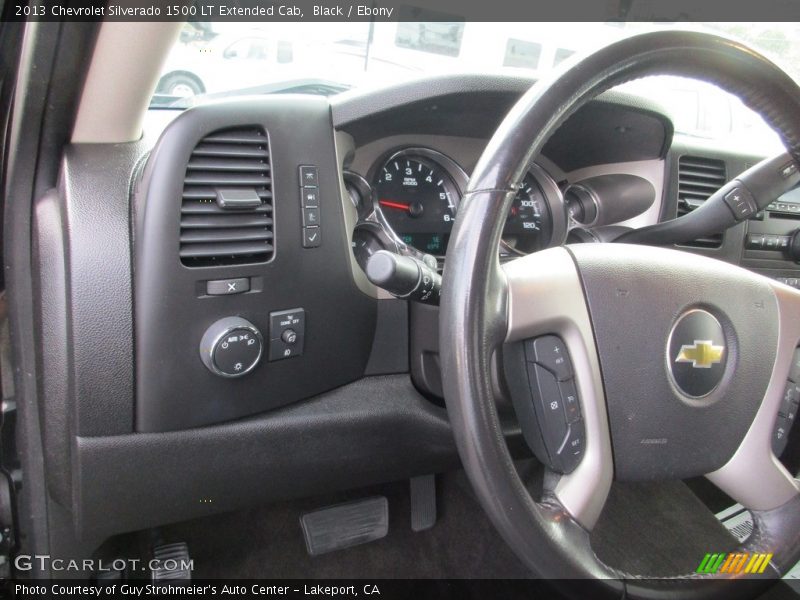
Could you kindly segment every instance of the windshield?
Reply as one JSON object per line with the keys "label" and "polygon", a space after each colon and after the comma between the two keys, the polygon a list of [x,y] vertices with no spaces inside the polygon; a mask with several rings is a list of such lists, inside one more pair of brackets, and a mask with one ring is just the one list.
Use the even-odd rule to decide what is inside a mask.
{"label": "windshield", "polygon": [[[642,32],[668,28],[707,31],[738,38],[773,59],[797,80],[800,73],[800,40],[796,23],[675,23],[485,23],[460,22],[320,23],[187,23],[166,60],[151,107],[185,108],[199,102],[231,96],[286,92],[332,95],[356,88],[385,86],[434,74],[471,72],[516,74],[537,78],[576,53],[585,53],[622,38]],[[778,140],[757,116],[732,97],[705,83],[669,77],[659,77],[629,84],[627,88],[658,100],[664,105],[679,132],[710,138],[731,137],[766,146],[775,146]]]}

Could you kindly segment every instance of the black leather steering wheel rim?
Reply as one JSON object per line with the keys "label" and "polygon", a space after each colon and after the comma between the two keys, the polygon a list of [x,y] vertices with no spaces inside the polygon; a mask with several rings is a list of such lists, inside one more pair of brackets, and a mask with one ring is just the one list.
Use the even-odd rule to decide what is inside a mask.
{"label": "black leather steering wheel rim", "polygon": [[[688,574],[682,577],[652,581],[642,574],[622,573],[602,563],[591,549],[589,534],[551,495],[534,501],[519,478],[505,444],[494,405],[492,381],[493,353],[503,344],[506,328],[507,291],[497,254],[503,220],[528,165],[559,126],[581,106],[610,87],[645,76],[666,74],[705,79],[736,95],[779,133],[794,161],[800,163],[800,91],[795,83],[769,60],[734,41],[706,34],[673,31],[644,34],[615,43],[537,83],[512,109],[488,145],[471,178],[448,247],[440,312],[440,343],[445,399],[462,463],[484,509],[513,550],[534,573],[546,578],[603,580],[601,590],[617,598],[625,585],[630,596],[657,597],[672,593],[701,597],[730,596],[733,590],[720,578]],[[754,512],[755,532],[747,542],[747,550],[774,552],[778,571],[800,558],[800,496],[785,505],[770,511]]]}

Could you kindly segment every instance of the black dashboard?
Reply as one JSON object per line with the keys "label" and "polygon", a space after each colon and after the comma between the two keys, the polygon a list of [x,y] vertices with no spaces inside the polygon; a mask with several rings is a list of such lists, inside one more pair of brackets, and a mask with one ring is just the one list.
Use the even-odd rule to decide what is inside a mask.
{"label": "black dashboard", "polygon": [[[42,408],[49,492],[70,512],[78,536],[100,537],[265,501],[397,479],[456,467],[458,460],[443,403],[438,366],[438,310],[393,298],[371,284],[362,269],[377,248],[432,255],[443,269],[446,246],[470,174],[501,118],[532,82],[526,78],[477,76],[441,77],[379,90],[350,92],[331,98],[280,95],[213,103],[177,113],[150,111],[145,138],[133,144],[70,146],[62,168],[63,185],[37,202],[34,227],[41,324],[51,337],[42,352],[44,401]],[[713,189],[762,157],[732,151],[708,141],[676,135],[664,110],[652,101],[610,91],[571,116],[530,166],[504,225],[503,259],[568,242],[592,242],[625,228],[651,224],[696,208]],[[687,240],[683,250],[714,256],[797,284],[800,274],[783,241],[800,223],[800,201],[793,195],[782,199],[757,219],[706,240]],[[509,443],[516,452],[525,452],[518,428],[501,398]]]}

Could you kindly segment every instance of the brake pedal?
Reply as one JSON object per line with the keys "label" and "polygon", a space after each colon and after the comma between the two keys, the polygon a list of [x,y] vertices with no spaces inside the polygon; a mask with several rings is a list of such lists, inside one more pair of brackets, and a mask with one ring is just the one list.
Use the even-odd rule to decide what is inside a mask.
{"label": "brake pedal", "polygon": [[153,583],[170,582],[177,580],[188,581],[192,579],[191,565],[192,565],[187,544],[182,542],[167,544],[158,544],[153,547],[153,564],[156,568],[151,568],[151,579]]}
{"label": "brake pedal", "polygon": [[300,519],[308,554],[314,556],[377,540],[386,536],[388,532],[388,502],[385,496],[380,496],[342,504],[303,514]]}

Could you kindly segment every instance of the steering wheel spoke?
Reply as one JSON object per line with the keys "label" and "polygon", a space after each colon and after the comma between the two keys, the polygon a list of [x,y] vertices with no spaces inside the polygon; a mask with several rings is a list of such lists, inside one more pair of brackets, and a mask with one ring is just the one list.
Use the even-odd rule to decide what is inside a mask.
{"label": "steering wheel spoke", "polygon": [[[568,252],[562,248],[554,248],[506,263],[504,270],[508,287],[508,309],[506,343],[513,343],[543,336],[562,340],[567,352],[566,361],[571,362],[571,375],[578,394],[577,420],[566,426],[580,428],[584,433],[582,440],[568,435],[560,453],[571,454],[570,443],[583,443],[575,452],[582,453],[576,467],[559,478],[551,492],[572,517],[587,529],[593,527],[604,505],[613,477],[613,463],[607,415],[599,362],[589,315],[577,270]],[[526,432],[526,440],[539,434],[546,440],[560,424],[548,430],[549,420],[546,414],[538,425],[539,430]],[[542,398],[546,411],[568,410],[565,399],[558,396]],[[537,424],[528,422],[521,415],[525,407],[517,413],[524,428],[536,428]],[[558,442],[543,451],[553,453]],[[531,397],[520,401],[536,402],[538,398]],[[530,366],[545,374],[544,367]],[[555,406],[560,400],[565,406]],[[563,390],[563,381],[558,386]]]}
{"label": "steering wheel spoke", "polygon": [[774,451],[787,433],[800,399],[800,381],[796,392],[794,383],[789,378],[798,379],[797,374],[792,374],[796,351],[800,342],[800,292],[777,282],[771,282],[777,300],[780,322],[777,353],[770,381],[764,397],[748,431],[732,458],[721,468],[707,475],[708,479],[748,509],[762,511],[772,510],[785,504],[800,494],[800,486],[797,481],[780,462]]}

